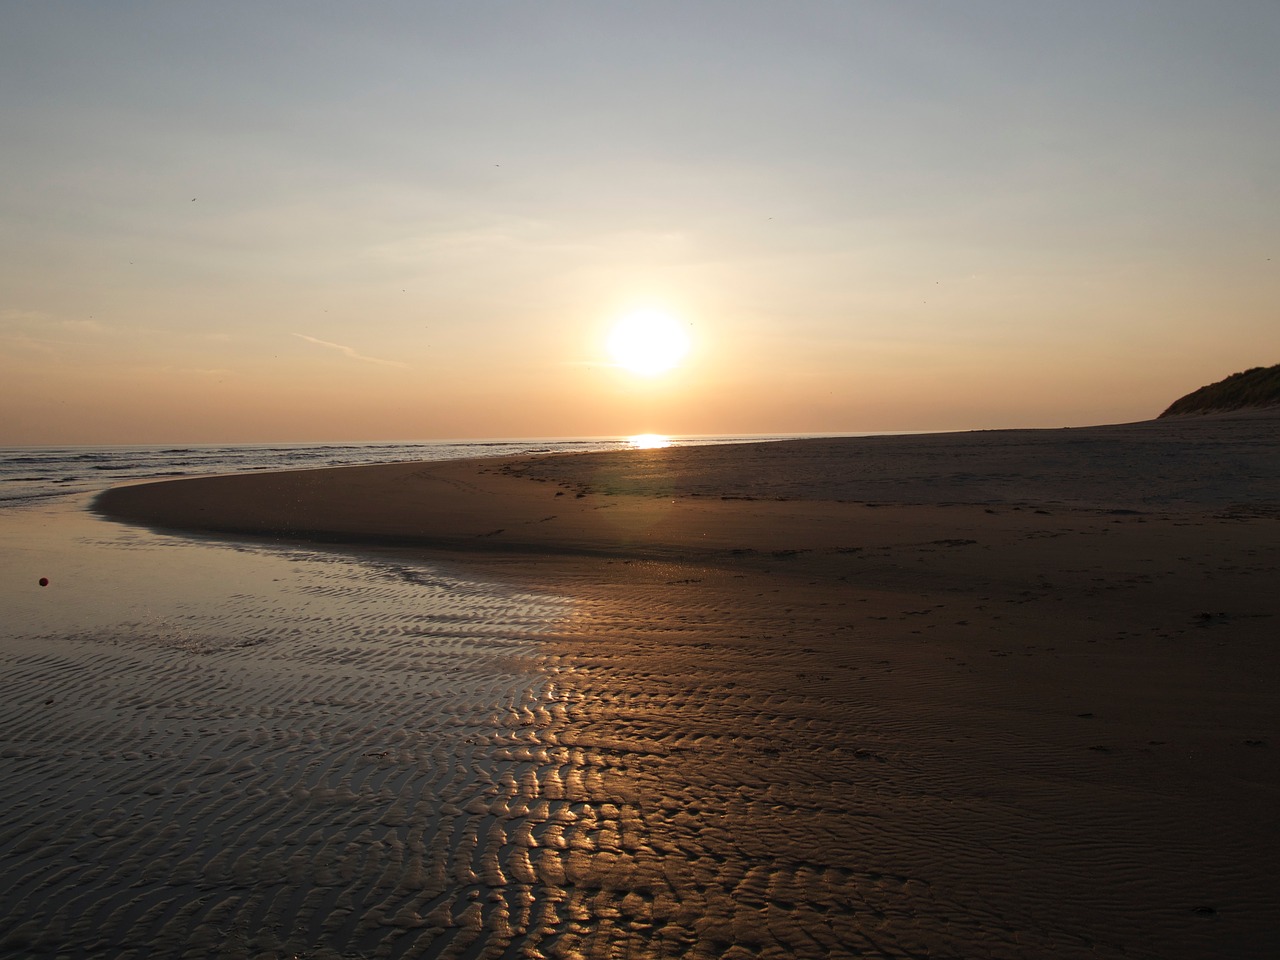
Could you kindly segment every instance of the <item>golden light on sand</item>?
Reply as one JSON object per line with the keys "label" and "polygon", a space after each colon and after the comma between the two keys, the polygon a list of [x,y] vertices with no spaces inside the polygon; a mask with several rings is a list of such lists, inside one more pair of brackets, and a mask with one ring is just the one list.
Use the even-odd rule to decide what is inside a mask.
{"label": "golden light on sand", "polygon": [[659,449],[671,446],[671,440],[667,436],[649,433],[645,434],[635,435],[627,438],[627,442],[635,449]]}
{"label": "golden light on sand", "polygon": [[612,329],[607,342],[607,349],[616,364],[638,375],[654,376],[672,369],[682,361],[689,349],[689,339],[680,321],[667,312],[653,309],[636,310],[622,317]]}

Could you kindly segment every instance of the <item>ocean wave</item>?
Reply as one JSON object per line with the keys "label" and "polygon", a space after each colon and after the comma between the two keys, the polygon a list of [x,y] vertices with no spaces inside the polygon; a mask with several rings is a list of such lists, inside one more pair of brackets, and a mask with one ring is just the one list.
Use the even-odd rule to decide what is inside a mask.
{"label": "ocean wave", "polygon": [[33,492],[26,492],[14,495],[0,494],[0,502],[10,507],[52,499],[67,495],[63,492],[47,491],[37,491]]}
{"label": "ocean wave", "polygon": [[[117,482],[208,474],[220,474],[411,461],[430,461],[556,451],[615,450],[622,444],[617,440],[574,439],[562,441],[483,440],[475,442],[385,442],[369,443],[155,446],[103,446],[48,448],[12,448],[15,455],[2,460],[0,479],[5,479],[5,506],[21,500],[100,491]],[[23,475],[4,477],[5,473]]]}

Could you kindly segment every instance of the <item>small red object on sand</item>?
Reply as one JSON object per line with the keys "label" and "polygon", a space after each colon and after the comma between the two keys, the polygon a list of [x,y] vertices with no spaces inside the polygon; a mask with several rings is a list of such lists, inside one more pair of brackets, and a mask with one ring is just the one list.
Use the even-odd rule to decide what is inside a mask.
{"label": "small red object on sand", "polygon": [[42,588],[48,586],[49,582],[48,578],[42,576],[39,580],[39,584]]}

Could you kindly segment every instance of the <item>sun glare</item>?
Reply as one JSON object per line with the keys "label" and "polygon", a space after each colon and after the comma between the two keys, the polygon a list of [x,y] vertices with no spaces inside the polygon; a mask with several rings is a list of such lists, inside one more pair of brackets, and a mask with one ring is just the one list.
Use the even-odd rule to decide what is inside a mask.
{"label": "sun glare", "polygon": [[641,310],[629,314],[620,319],[614,327],[607,342],[608,352],[616,364],[636,374],[652,376],[671,370],[679,364],[689,350],[689,340],[681,324],[670,314],[657,310]]}
{"label": "sun glare", "polygon": [[672,444],[670,438],[665,435],[651,434],[645,434],[635,435],[627,438],[627,442],[635,449],[659,449],[668,447]]}

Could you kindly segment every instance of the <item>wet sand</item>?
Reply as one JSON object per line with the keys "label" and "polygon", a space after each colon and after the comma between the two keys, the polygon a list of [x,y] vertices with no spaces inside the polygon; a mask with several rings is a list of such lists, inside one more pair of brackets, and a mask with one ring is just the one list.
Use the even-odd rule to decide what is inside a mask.
{"label": "wet sand", "polygon": [[[507,589],[513,602],[472,612],[465,589],[427,620],[412,619],[412,598],[344,568],[325,588],[344,599],[319,622],[284,622],[268,643],[188,648],[119,631],[110,649],[94,634],[31,642],[22,671],[6,668],[6,730],[26,729],[21,784],[33,798],[110,769],[108,815],[89,806],[49,827],[29,803],[7,854],[54,892],[80,870],[95,920],[79,921],[75,898],[42,897],[68,939],[116,936],[115,956],[139,956],[158,938],[164,955],[495,956],[1270,957],[1280,946],[1279,710],[1274,692],[1280,600],[1280,450],[1274,417],[1245,416],[1103,428],[790,443],[375,467],[192,480],[117,489],[98,501],[103,513],[133,522],[285,543],[326,541],[391,557],[432,557]],[[259,600],[229,598],[227,617],[250,640],[277,618]],[[36,919],[8,931],[9,951],[51,944]],[[41,704],[52,688],[71,714],[55,721]]]}

